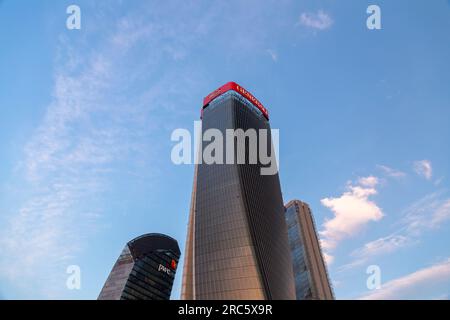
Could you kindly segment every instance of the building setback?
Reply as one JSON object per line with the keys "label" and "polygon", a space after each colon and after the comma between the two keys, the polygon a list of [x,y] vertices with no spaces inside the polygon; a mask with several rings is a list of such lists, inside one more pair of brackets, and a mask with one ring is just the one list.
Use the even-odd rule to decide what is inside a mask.
{"label": "building setback", "polygon": [[286,220],[288,227],[288,232],[294,272],[297,300],[334,300],[334,295],[329,280],[325,263],[323,257],[312,214],[308,204],[297,200],[292,200],[286,206]]}
{"label": "building setback", "polygon": [[[236,164],[236,151],[234,155],[234,164],[207,164],[201,163],[196,165],[187,237],[181,299],[295,299],[294,282],[283,203],[278,174],[270,175],[261,175],[262,165],[259,160],[256,164],[248,164],[249,148],[245,149],[246,164]],[[270,151],[271,138],[267,111],[255,97],[236,83],[231,81],[206,97],[202,111],[202,134],[209,129],[217,129],[226,137],[226,129],[267,129],[269,136],[268,146]],[[226,149],[223,153],[224,163],[226,158]],[[205,144],[199,150],[204,150]]]}
{"label": "building setback", "polygon": [[109,275],[105,284],[99,295],[98,300],[169,300],[177,266],[180,255],[180,250],[176,240],[166,235],[153,233],[138,237],[127,243]]}

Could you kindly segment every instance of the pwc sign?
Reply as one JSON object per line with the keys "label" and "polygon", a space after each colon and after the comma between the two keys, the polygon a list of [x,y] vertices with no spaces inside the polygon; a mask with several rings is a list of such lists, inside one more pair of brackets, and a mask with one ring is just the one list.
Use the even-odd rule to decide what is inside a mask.
{"label": "pwc sign", "polygon": [[219,96],[227,92],[228,91],[232,90],[238,93],[244,97],[258,109],[259,109],[267,120],[269,120],[269,115],[267,110],[258,99],[257,99],[249,92],[237,83],[233,82],[229,82],[214,91],[204,98],[202,111],[210,102]]}
{"label": "pwc sign", "polygon": [[169,267],[167,267],[161,264],[159,264],[158,269],[159,272],[162,272],[168,274],[166,275],[171,275],[173,270],[174,271],[175,271],[177,266],[176,260],[172,259],[170,264]]}

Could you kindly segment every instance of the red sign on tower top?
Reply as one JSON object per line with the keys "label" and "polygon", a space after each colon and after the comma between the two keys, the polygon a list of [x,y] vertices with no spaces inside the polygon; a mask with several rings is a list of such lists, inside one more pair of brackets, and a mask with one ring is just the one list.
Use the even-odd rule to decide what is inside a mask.
{"label": "red sign on tower top", "polygon": [[267,120],[269,120],[268,110],[263,106],[261,102],[257,99],[249,92],[237,83],[233,82],[229,82],[222,86],[205,97],[203,103],[203,107],[207,106],[214,99],[228,91],[232,90],[238,93],[244,97],[257,108],[259,109]]}

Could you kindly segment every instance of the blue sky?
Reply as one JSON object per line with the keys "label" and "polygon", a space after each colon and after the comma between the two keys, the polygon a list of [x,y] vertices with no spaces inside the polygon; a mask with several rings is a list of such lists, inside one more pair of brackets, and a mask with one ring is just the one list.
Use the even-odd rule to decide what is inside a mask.
{"label": "blue sky", "polygon": [[[176,166],[170,160],[172,130],[179,128],[193,129],[204,96],[226,82],[235,81],[247,88],[269,109],[272,128],[280,129],[280,176],[285,203],[296,197],[311,204],[329,263],[329,269],[337,298],[405,298],[448,299],[450,292],[450,196],[449,189],[450,101],[450,1],[306,1],[136,1],[44,1],[4,0],[0,2],[0,297],[7,299],[95,299],[126,241],[146,232],[164,232],[179,240],[183,253],[193,176],[193,165]],[[66,29],[66,7],[75,2],[82,10],[82,30]],[[367,8],[371,3],[381,6],[382,30],[367,30]],[[81,269],[81,290],[66,289],[66,267],[77,264]],[[368,290],[366,268],[371,265],[380,266],[382,289]],[[173,294],[178,299],[182,272],[179,268]]]}

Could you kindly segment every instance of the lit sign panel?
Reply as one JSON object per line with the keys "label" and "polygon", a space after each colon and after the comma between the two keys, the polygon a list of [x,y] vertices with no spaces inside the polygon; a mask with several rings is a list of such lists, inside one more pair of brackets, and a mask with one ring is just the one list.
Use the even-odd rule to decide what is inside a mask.
{"label": "lit sign panel", "polygon": [[172,270],[176,270],[177,264],[175,260],[173,259],[172,258],[170,266]]}
{"label": "lit sign panel", "polygon": [[232,90],[238,93],[244,97],[256,107],[260,110],[266,119],[269,120],[268,110],[249,92],[241,86],[234,82],[229,82],[224,85],[218,89],[214,91],[204,98],[203,107],[207,106],[210,102],[219,96],[227,92],[228,91]]}

